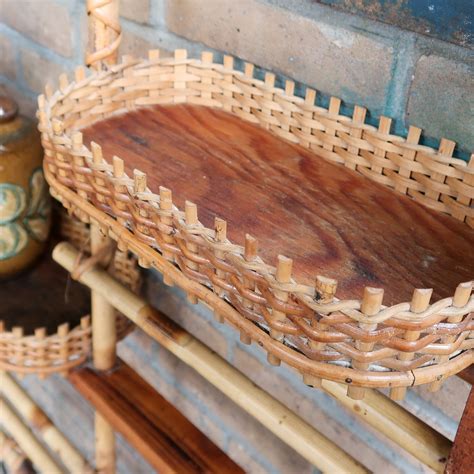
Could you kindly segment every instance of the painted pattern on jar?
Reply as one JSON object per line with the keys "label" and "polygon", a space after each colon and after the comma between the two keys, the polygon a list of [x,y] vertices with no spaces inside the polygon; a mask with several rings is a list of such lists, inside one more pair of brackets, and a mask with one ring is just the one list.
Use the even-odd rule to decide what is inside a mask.
{"label": "painted pattern on jar", "polygon": [[8,98],[0,97],[0,278],[10,276],[26,268],[40,255],[44,248],[49,234],[51,219],[51,203],[47,186],[42,169],[42,150],[39,136],[32,122],[22,116],[18,116],[16,104]]}

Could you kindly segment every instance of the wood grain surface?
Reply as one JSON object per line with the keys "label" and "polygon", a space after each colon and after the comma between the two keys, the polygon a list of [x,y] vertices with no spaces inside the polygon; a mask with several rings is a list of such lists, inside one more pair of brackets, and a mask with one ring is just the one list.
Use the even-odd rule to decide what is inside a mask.
{"label": "wood grain surface", "polygon": [[159,472],[168,473],[196,473],[200,472],[217,473],[243,473],[242,469],[201,432],[180,412],[157,392],[131,368],[120,360],[117,368],[108,372],[95,372],[91,369],[84,367],[71,373],[69,379],[78,390],[127,441]]}
{"label": "wood grain surface", "polygon": [[226,112],[200,106],[178,105],[147,108],[105,120],[83,130],[86,145],[92,140],[102,145],[105,156],[110,162],[114,154],[125,160],[126,170],[129,175],[136,168],[148,174],[148,186],[157,194],[160,184],[173,190],[174,202],[182,209],[186,199],[198,204],[199,220],[212,229],[215,215],[228,221],[228,237],[235,243],[243,244],[245,234],[249,233],[259,240],[260,255],[268,263],[275,265],[278,253],[294,259],[294,275],[299,281],[312,285],[317,274],[337,279],[339,283],[337,294],[338,298],[361,298],[364,286],[384,287],[385,291],[384,304],[392,304],[410,300],[414,288],[434,288],[434,299],[452,295],[458,283],[471,280],[474,275],[474,231],[455,219],[432,211],[393,191],[341,166],[329,163],[303,147],[286,142],[260,127],[246,122]]}
{"label": "wood grain surface", "polygon": [[466,382],[472,385],[474,385],[474,365],[470,365],[470,366],[458,373],[457,375]]}
{"label": "wood grain surface", "polygon": [[474,388],[472,388],[465,407],[461,421],[459,425],[452,449],[446,466],[445,474],[471,474],[474,470],[474,452],[473,448],[474,432]]}

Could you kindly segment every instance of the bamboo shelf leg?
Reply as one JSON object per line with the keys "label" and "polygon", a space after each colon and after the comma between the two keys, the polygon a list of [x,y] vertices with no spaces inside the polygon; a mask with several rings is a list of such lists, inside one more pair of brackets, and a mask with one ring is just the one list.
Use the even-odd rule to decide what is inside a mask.
{"label": "bamboo shelf leg", "polygon": [[[119,0],[104,0],[99,2],[87,1],[87,10],[89,18],[89,33],[88,52],[86,58],[86,65],[98,70],[103,69],[116,63],[118,47],[120,43],[121,33],[119,18]],[[92,291],[91,301],[93,358],[94,366],[97,370],[110,370],[116,362],[116,345],[117,337],[116,333],[115,310],[99,292]],[[98,472],[109,473],[115,472],[115,439],[113,429],[100,414],[95,412],[95,435],[96,467]],[[105,245],[111,242],[109,238],[102,235],[98,224],[91,221],[91,253],[95,254]],[[99,164],[102,160],[102,154],[99,146],[93,149],[93,161]]]}
{"label": "bamboo shelf leg", "polygon": [[[116,343],[117,339],[116,332],[115,310],[101,294],[96,291],[92,290],[91,297],[92,331],[93,357],[94,367],[99,370],[109,370],[114,366],[116,359]],[[98,225],[92,223],[91,228],[91,248],[92,254],[96,253],[105,245],[110,242],[109,238],[102,235]]]}
{"label": "bamboo shelf leg", "polygon": [[18,444],[25,454],[31,461],[36,468],[45,473],[50,474],[62,473],[62,469],[37,439],[32,432],[11,408],[7,402],[2,398],[0,398],[0,423]]}
{"label": "bamboo shelf leg", "polygon": [[57,454],[67,469],[73,474],[80,474],[92,472],[92,470],[86,461],[79,452],[57,428],[42,410],[35,403],[23,389],[10,375],[5,372],[0,372],[0,392],[16,409],[25,420],[30,423],[32,427],[38,429],[44,442],[53,452]]}
{"label": "bamboo shelf leg", "polygon": [[116,469],[115,442],[115,434],[113,428],[99,412],[95,412],[95,459],[97,472],[105,474],[110,474],[115,473]]}
{"label": "bamboo shelf leg", "polygon": [[[80,279],[82,283],[101,292],[116,307],[120,307],[121,311],[137,325],[181,360],[190,366],[304,457],[319,467],[324,460],[334,452],[332,447],[328,452],[323,444],[314,444],[315,438],[320,435],[293,413],[256,386],[236,369],[165,316],[153,310],[146,302],[121,285],[103,270],[96,267],[84,273]],[[322,389],[341,402],[344,406],[418,459],[438,472],[442,471],[452,443],[442,435],[380,393],[372,390],[368,391],[364,400],[353,400],[347,396],[345,385],[323,379]],[[53,252],[53,258],[70,272],[78,252],[68,243],[62,243],[57,245]],[[279,417],[285,412],[286,419]]]}
{"label": "bamboo shelf leg", "polygon": [[[91,296],[92,333],[93,359],[94,367],[99,370],[108,370],[112,368],[116,361],[116,343],[117,339],[116,332],[115,309],[102,294],[92,289]],[[115,473],[115,438],[112,426],[97,412],[95,414],[95,439],[96,469],[102,473]],[[91,250],[92,254],[98,253],[103,246],[110,243],[110,239],[101,233],[99,225],[95,223],[91,223],[91,228],[90,232],[91,240]]]}

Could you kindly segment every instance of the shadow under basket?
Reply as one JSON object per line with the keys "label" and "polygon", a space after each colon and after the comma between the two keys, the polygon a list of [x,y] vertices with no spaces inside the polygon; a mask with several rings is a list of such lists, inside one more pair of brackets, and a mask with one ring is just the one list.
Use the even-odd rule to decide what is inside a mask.
{"label": "shadow under basket", "polygon": [[[91,352],[91,322],[88,313],[90,309],[90,293],[87,288],[69,278],[68,274],[51,259],[50,250],[32,268],[15,278],[1,283],[0,298],[2,305],[0,316],[0,370],[5,370],[20,374],[36,374],[43,376],[56,372],[64,373],[84,362]],[[70,216],[62,209],[59,218],[59,237],[72,243],[86,255],[90,253],[88,226]],[[134,291],[138,291],[140,284],[140,274],[135,258],[127,253],[116,251],[108,270],[121,282]],[[117,313],[117,330],[118,338],[122,338],[133,328],[133,324],[124,316]]]}
{"label": "shadow under basket", "polygon": [[45,152],[44,171],[54,196],[73,214],[85,222],[94,221],[118,243],[118,249],[134,252],[143,267],[154,267],[164,275],[165,283],[183,288],[192,302],[202,301],[214,310],[216,318],[237,328],[244,343],[256,342],[266,350],[272,366],[284,362],[301,373],[306,384],[316,386],[326,379],[348,384],[348,395],[361,399],[365,389],[390,387],[392,398],[402,398],[408,386],[430,383],[437,390],[442,380],[473,363],[472,288],[474,227],[474,162],[453,158],[454,142],[443,139],[438,150],[419,145],[421,130],[411,126],[406,139],[390,133],[391,120],[382,116],[378,129],[365,123],[365,108],[355,107],[352,119],[340,114],[340,100],[332,97],[328,110],[315,105],[315,92],[308,89],[305,98],[294,96],[294,84],[288,80],[284,91],[274,86],[275,76],[268,73],[263,81],[253,77],[253,65],[246,64],[244,72],[234,69],[232,57],[225,57],[223,64],[214,63],[211,53],[204,53],[201,59],[189,59],[182,49],[171,58],[160,58],[158,51],[151,51],[148,60],[123,59],[123,63],[89,75],[80,67],[71,83],[62,75],[59,90],[39,97],[40,128]]}

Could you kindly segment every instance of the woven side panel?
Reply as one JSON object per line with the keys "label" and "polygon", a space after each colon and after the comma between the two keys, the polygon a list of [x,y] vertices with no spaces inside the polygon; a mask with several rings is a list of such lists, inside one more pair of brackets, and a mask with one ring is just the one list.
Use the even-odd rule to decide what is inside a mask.
{"label": "woven side panel", "polygon": [[66,129],[73,125],[75,129],[89,125],[105,116],[126,111],[136,106],[185,102],[223,108],[250,122],[257,123],[288,140],[314,150],[317,154],[331,161],[343,164],[380,183],[408,195],[434,210],[447,213],[473,226],[474,212],[472,205],[474,197],[474,158],[469,163],[452,157],[454,142],[443,139],[438,150],[417,144],[422,130],[412,127],[406,139],[390,133],[391,120],[381,116],[379,128],[364,123],[365,109],[357,106],[351,118],[339,114],[340,100],[332,97],[328,110],[314,105],[315,92],[308,89],[305,100],[293,95],[294,84],[289,81],[285,90],[274,87],[274,78],[268,74],[265,81],[253,78],[253,65],[247,65],[244,73],[234,70],[232,62],[227,58],[225,65],[212,63],[212,56],[204,52],[204,60],[187,59],[185,50],[178,50],[173,58],[160,59],[158,53],[152,52],[150,61],[138,62],[127,56],[123,63],[95,76],[67,85],[63,82],[61,99],[57,96],[51,111],[53,116],[62,120]]}

